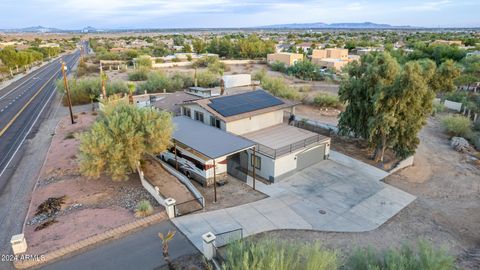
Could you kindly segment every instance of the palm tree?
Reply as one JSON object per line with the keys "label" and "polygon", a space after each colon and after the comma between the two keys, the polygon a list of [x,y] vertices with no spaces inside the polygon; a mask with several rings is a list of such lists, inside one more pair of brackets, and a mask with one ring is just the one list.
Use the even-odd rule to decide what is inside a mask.
{"label": "palm tree", "polygon": [[169,256],[169,252],[168,250],[169,248],[168,243],[172,240],[175,235],[176,231],[170,231],[170,229],[166,235],[165,236],[162,232],[158,234],[160,238],[162,241],[162,249],[164,258],[168,265],[169,269],[174,269],[174,268]]}

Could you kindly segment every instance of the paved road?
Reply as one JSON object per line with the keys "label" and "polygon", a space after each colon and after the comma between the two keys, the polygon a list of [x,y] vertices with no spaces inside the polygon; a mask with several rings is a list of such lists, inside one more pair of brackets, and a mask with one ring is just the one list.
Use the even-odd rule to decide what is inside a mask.
{"label": "paved road", "polygon": [[[23,223],[30,200],[29,195],[34,185],[51,141],[51,136],[59,119],[67,114],[66,108],[59,106],[61,96],[56,94],[54,82],[59,76],[60,65],[58,60],[38,69],[0,90],[0,140],[0,254],[11,254],[10,241],[11,236],[22,232]],[[71,55],[63,57],[71,68],[79,55],[79,51]],[[0,269],[12,269],[12,264],[0,261]]]}
{"label": "paved road", "polygon": [[[156,225],[151,226],[143,230],[114,241],[104,244],[96,248],[67,259],[42,267],[41,270],[82,270],[86,269],[99,270],[128,270],[132,269],[139,270],[147,270],[158,269],[166,264],[163,258],[161,241],[158,236],[159,232],[165,233],[169,230],[177,230],[173,224],[168,220]],[[186,255],[198,253],[198,251],[179,230],[169,245],[170,256],[174,259]]]}
{"label": "paved road", "polygon": [[[61,67],[59,60],[56,60],[40,68],[0,90],[0,190],[1,193],[14,169],[15,165],[13,161],[14,157],[45,109],[49,106],[52,99],[55,95],[55,80],[61,77],[60,67]],[[80,54],[79,50],[74,53],[61,57],[67,64],[69,70],[74,66]]]}

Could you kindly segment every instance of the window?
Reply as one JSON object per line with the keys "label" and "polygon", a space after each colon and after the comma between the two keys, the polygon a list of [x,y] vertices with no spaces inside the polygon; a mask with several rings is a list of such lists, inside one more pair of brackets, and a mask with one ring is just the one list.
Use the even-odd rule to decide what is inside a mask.
{"label": "window", "polygon": [[220,120],[219,120],[212,116],[210,116],[210,125],[214,127],[221,128]]}
{"label": "window", "polygon": [[184,107],[183,108],[183,114],[186,116],[191,118],[191,112],[190,108]]}
{"label": "window", "polygon": [[204,122],[204,114],[201,112],[195,111],[195,120],[202,122]]}
{"label": "window", "polygon": [[254,167],[259,170],[261,169],[261,158],[259,156],[255,155],[252,154],[251,157],[251,166]]}

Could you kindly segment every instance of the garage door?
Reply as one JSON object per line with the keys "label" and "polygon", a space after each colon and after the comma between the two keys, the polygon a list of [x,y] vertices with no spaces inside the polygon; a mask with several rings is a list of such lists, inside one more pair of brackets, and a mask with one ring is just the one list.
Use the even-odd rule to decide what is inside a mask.
{"label": "garage door", "polygon": [[325,143],[321,145],[317,146],[306,151],[298,154],[297,157],[297,170],[301,170],[312,165],[324,160],[325,147]]}

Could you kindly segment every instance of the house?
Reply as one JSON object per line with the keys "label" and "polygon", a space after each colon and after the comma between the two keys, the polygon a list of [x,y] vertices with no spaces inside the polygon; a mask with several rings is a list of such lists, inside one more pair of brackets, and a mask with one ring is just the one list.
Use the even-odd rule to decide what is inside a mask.
{"label": "house", "polygon": [[312,63],[323,68],[327,68],[332,69],[336,71],[341,71],[349,62],[348,60],[344,60],[333,58],[312,58]]}
{"label": "house", "polygon": [[314,43],[308,42],[304,42],[296,45],[295,46],[297,50],[298,51],[302,50],[301,51],[306,53],[310,48],[312,48],[313,45],[314,47]]}
{"label": "house", "polygon": [[289,53],[284,52],[282,53],[278,53],[268,54],[267,57],[267,61],[270,65],[271,64],[275,62],[279,62],[285,64],[286,67],[291,66],[295,64],[296,62],[304,60],[303,59],[303,54]]}
{"label": "house", "polygon": [[331,58],[336,59],[347,60],[348,58],[348,49],[334,48],[330,48],[326,49],[314,50],[312,52],[312,60],[314,59],[318,59]]}
{"label": "house", "polygon": [[[221,164],[218,173],[227,173],[239,178],[246,180],[246,174],[255,171],[256,176],[272,182],[276,181],[292,174],[297,171],[328,158],[330,145],[330,138],[302,129],[294,127],[284,123],[284,111],[287,110],[293,113],[296,103],[278,98],[262,90],[256,90],[238,94],[194,100],[181,105],[182,118],[174,117],[174,124],[180,124],[173,136],[173,140],[180,143],[177,148],[181,153],[198,162],[205,168],[209,168],[209,164]],[[229,149],[228,153],[220,150],[225,140],[232,140],[232,145],[238,144],[243,147]],[[205,152],[219,147],[220,154],[214,155]],[[195,137],[198,132],[204,132],[200,137]],[[188,136],[190,140],[182,139],[183,136]],[[218,134],[228,134],[228,138]],[[204,149],[207,144],[211,149]],[[207,179],[204,183],[211,184]],[[251,142],[251,146],[244,141]]]}

